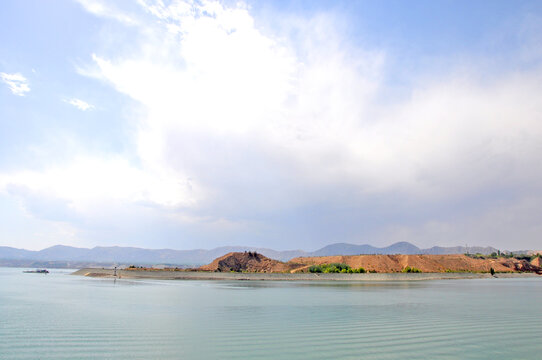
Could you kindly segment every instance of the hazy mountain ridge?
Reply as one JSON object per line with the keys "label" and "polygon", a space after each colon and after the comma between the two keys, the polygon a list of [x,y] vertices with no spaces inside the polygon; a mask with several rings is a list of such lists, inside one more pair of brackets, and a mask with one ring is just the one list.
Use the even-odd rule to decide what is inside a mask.
{"label": "hazy mountain ridge", "polygon": [[190,264],[192,265],[208,263],[218,257],[230,252],[247,251],[256,251],[271,257],[281,260],[292,258],[298,256],[303,256],[304,252],[300,250],[284,251],[251,247],[233,246],[221,247],[209,250],[200,249],[188,250],[158,249],[148,249],[132,247],[123,247],[115,246],[109,247],[79,248],[60,245],[56,245],[39,251],[33,251],[8,247],[0,247],[0,259],[7,260],[61,261],[68,262],[122,263],[132,263],[155,264],[159,263],[176,264]]}
{"label": "hazy mountain ridge", "polygon": [[[19,260],[23,263],[28,263],[28,260],[45,262],[50,261],[77,263],[91,263],[160,264],[195,265],[206,264],[221,256],[231,252],[254,251],[276,260],[287,261],[295,257],[345,255],[374,254],[403,254],[407,255],[418,254],[461,254],[466,252],[488,254],[498,251],[492,247],[468,247],[463,246],[447,247],[436,246],[426,249],[421,249],[409,242],[399,242],[389,246],[380,248],[367,244],[359,245],[344,243],[331,244],[315,251],[309,252],[301,250],[293,250],[279,251],[271,249],[241,246],[228,246],[207,250],[203,249],[185,250],[159,249],[148,249],[133,247],[121,247],[117,246],[107,247],[82,248],[60,245],[53,246],[39,251],[34,251],[9,247],[0,246],[0,260]],[[527,251],[514,251],[519,254]]]}

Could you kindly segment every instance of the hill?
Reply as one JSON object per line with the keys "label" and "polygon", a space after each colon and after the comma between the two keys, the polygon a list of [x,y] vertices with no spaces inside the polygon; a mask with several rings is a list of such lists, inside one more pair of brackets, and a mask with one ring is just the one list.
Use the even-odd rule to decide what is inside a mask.
{"label": "hill", "polygon": [[[159,249],[146,249],[134,247],[123,247],[115,246],[107,247],[81,248],[59,245],[54,246],[38,251],[33,251],[8,247],[0,247],[0,265],[13,266],[19,262],[21,267],[29,261],[52,261],[68,263],[74,267],[80,267],[84,263],[123,264],[164,264],[194,266],[208,263],[216,258],[232,252],[242,252],[246,251],[255,252],[276,260],[285,261],[298,257],[371,254],[460,254],[468,252],[473,253],[489,254],[498,250],[491,247],[434,247],[427,249],[421,249],[408,242],[399,242],[389,246],[380,248],[369,245],[359,245],[344,243],[331,244],[315,251],[310,252],[299,250],[278,251],[273,249],[241,246],[228,246],[207,250],[203,249],[185,250]],[[525,251],[514,251],[514,253],[525,253]]]}
{"label": "hill", "polygon": [[453,255],[363,255],[311,257],[301,257],[292,259],[290,263],[305,264],[305,267],[296,269],[296,271],[307,271],[309,265],[316,265],[336,263],[343,263],[353,268],[358,268],[362,267],[368,271],[373,271],[386,273],[401,272],[407,267],[415,268],[427,273],[452,272],[489,272],[492,267],[497,272],[536,272],[542,275],[542,268],[526,261],[513,258],[482,259],[480,258],[475,258],[460,254]]}
{"label": "hill", "polygon": [[496,272],[534,272],[542,275],[542,268],[526,260],[513,258],[487,258],[473,257],[460,254],[449,255],[350,255],[295,258],[286,263],[271,259],[257,253],[249,252],[232,252],[218,258],[209,264],[194,270],[201,271],[226,272],[263,272],[268,273],[293,272],[308,272],[311,265],[335,264],[345,264],[354,269],[363,268],[368,271],[380,273],[398,273],[409,267],[417,269],[422,272],[427,273],[460,272],[488,272],[492,269]]}
{"label": "hill", "polygon": [[288,272],[300,266],[299,264],[285,263],[271,259],[261,254],[254,252],[232,252],[218,258],[212,262],[197,269],[197,270],[202,271],[229,272],[227,271],[242,272],[263,272],[267,273],[276,272]]}

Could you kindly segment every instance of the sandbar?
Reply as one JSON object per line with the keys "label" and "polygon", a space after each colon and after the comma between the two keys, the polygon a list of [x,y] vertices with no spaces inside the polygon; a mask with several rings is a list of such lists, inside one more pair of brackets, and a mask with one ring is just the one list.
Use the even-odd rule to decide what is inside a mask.
{"label": "sandbar", "polygon": [[147,271],[117,270],[117,276],[114,276],[114,269],[83,268],[71,274],[74,275],[101,278],[149,279],[162,280],[227,280],[276,281],[415,281],[432,280],[455,279],[476,279],[495,278],[538,278],[542,279],[542,276],[532,273],[499,273],[494,276],[488,273],[375,273],[353,274],[331,273],[256,273],[222,272],[184,271],[171,271],[157,270]]}

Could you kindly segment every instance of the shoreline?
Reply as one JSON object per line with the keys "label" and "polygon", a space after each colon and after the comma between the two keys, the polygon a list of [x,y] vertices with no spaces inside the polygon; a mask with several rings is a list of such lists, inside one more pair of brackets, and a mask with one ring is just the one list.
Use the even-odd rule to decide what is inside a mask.
{"label": "shoreline", "polygon": [[226,272],[207,272],[185,271],[160,271],[162,270],[147,271],[117,270],[118,277],[114,277],[114,269],[84,268],[71,273],[71,275],[99,278],[149,279],[160,280],[213,280],[250,281],[369,281],[419,281],[430,280],[463,279],[508,278],[542,278],[542,276],[532,273],[498,273],[493,276],[488,273],[375,273],[353,274],[331,273],[250,273]]}

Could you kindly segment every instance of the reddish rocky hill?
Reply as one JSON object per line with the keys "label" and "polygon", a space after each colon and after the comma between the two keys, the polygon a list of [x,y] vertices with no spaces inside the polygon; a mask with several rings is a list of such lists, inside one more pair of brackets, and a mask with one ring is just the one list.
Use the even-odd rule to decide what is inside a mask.
{"label": "reddish rocky hill", "polygon": [[228,272],[232,271],[239,272],[263,272],[267,273],[274,272],[289,272],[303,265],[292,263],[293,262],[285,263],[271,259],[255,252],[232,252],[218,258],[211,263],[197,269],[203,271]]}

